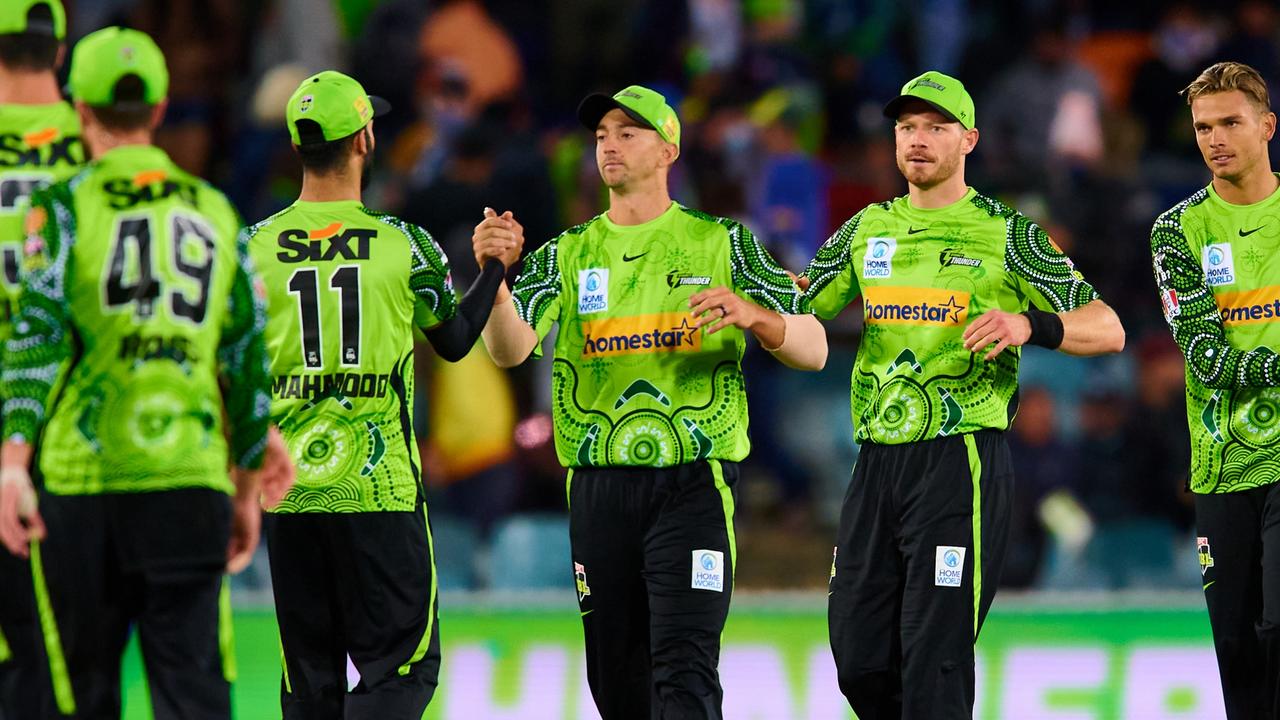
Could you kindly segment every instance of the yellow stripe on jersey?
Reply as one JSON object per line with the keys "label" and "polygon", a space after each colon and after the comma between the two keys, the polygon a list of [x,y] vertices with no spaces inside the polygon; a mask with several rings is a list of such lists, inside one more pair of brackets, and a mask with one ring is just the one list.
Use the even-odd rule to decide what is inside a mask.
{"label": "yellow stripe on jersey", "polygon": [[970,294],[965,291],[930,288],[891,286],[869,286],[863,289],[865,318],[868,323],[902,324],[928,326],[962,326],[967,318],[970,299]]}
{"label": "yellow stripe on jersey", "polygon": [[1220,293],[1215,296],[1221,318],[1224,325],[1237,325],[1259,323],[1267,323],[1280,321],[1280,286],[1270,286],[1251,290]]}
{"label": "yellow stripe on jersey", "polygon": [[620,355],[677,352],[699,352],[702,347],[702,334],[694,326],[694,319],[691,314],[679,312],[662,313],[603,319],[582,323],[583,339],[582,358],[615,356]]}

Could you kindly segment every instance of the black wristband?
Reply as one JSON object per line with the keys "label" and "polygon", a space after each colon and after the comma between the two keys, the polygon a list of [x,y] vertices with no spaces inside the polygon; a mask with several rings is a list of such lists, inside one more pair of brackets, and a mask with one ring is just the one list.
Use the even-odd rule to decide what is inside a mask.
{"label": "black wristband", "polygon": [[1033,306],[1021,314],[1028,319],[1031,327],[1031,334],[1026,344],[1040,346],[1054,351],[1061,345],[1064,335],[1064,327],[1060,316],[1056,313],[1041,311]]}

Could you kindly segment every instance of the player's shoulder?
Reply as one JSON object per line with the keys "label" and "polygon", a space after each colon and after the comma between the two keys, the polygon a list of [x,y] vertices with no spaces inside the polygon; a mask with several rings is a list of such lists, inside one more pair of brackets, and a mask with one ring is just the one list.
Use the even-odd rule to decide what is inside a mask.
{"label": "player's shoulder", "polygon": [[361,204],[347,211],[351,216],[352,222],[368,222],[377,227],[385,226],[401,234],[412,243],[435,242],[428,230],[414,223],[405,220],[393,214],[373,209]]}
{"label": "player's shoulder", "polygon": [[295,205],[290,205],[254,223],[247,225],[242,229],[240,234],[243,239],[247,241],[251,241],[255,238],[267,232],[278,223],[286,220],[290,215],[294,213]]}
{"label": "player's shoulder", "polygon": [[607,225],[604,221],[604,212],[581,223],[571,226],[550,239],[536,250],[534,254],[550,255],[554,256],[561,250],[562,246],[572,246],[576,243],[590,239],[598,234],[607,232]]}
{"label": "player's shoulder", "polygon": [[698,224],[723,227],[730,233],[745,229],[745,225],[734,218],[716,215],[682,205],[676,205],[686,221]]}
{"label": "player's shoulder", "polygon": [[1163,229],[1181,229],[1183,220],[1187,213],[1195,208],[1210,207],[1206,203],[1210,196],[1209,187],[1205,186],[1159,215],[1153,225],[1153,231]]}
{"label": "player's shoulder", "polygon": [[846,234],[856,231],[859,226],[869,219],[876,218],[882,221],[892,222],[904,214],[907,208],[907,195],[887,200],[868,204],[849,218],[837,229],[836,234]]}

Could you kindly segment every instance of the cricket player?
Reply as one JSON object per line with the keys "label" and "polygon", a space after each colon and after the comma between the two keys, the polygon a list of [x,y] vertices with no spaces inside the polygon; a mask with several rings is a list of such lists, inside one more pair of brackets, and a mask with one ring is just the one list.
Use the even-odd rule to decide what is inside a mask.
{"label": "cricket player", "polygon": [[[502,289],[483,337],[494,362],[508,368],[539,352],[540,340],[558,323],[552,374],[553,425],[559,461],[566,467],[573,568],[585,636],[589,685],[602,718],[720,718],[723,697],[717,670],[721,635],[730,603],[736,556],[734,514],[738,467],[749,451],[745,381],[740,366],[747,331],[785,364],[814,371],[824,366],[827,349],[820,323],[805,311],[798,288],[746,228],[734,220],[707,215],[671,201],[667,177],[680,152],[680,122],[662,95],[644,87],[630,86],[614,95],[589,95],[578,108],[578,120],[595,135],[597,167],[609,192],[609,210],[582,225],[571,228],[527,257],[513,292]],[[497,244],[524,240],[516,218],[488,211],[472,237],[478,255]]]}
{"label": "cricket player", "polygon": [[861,451],[843,504],[830,580],[829,632],[841,690],[861,720],[970,717],[974,700],[974,644],[995,593],[1009,526],[1013,472],[1004,435],[1017,409],[1017,372],[1021,346],[1032,344],[1079,356],[1119,352],[1125,337],[1119,320],[1041,227],[1011,208],[966,186],[965,159],[979,141],[973,101],[959,80],[931,70],[908,82],[883,111],[894,123],[897,163],[908,184],[908,195],[866,207],[849,220],[822,246],[806,271],[807,300],[817,315],[828,320],[861,296],[865,327],[851,379],[852,418]]}
{"label": "cricket player", "polygon": [[[0,342],[9,335],[12,313],[17,301],[22,252],[23,222],[31,191],[70,176],[86,161],[76,110],[62,98],[56,75],[65,54],[65,13],[60,0],[15,0],[0,5],[0,294]],[[0,717],[17,718],[36,716],[40,694],[35,689],[48,682],[49,673],[40,648],[42,644],[29,561],[0,551]]]}
{"label": "cricket player", "polygon": [[1280,181],[1271,166],[1267,144],[1277,130],[1266,83],[1254,68],[1235,62],[1222,62],[1205,69],[1183,92],[1190,105],[1197,144],[1213,178],[1208,185],[1160,216],[1151,230],[1153,268],[1166,319],[1186,361],[1187,416],[1192,454],[1188,485],[1194,496],[1199,561],[1228,719],[1236,720],[1280,717],[1280,487],[1280,419],[1276,412],[1280,398],[1280,314],[1280,266],[1275,259],[1280,237]]}
{"label": "cricket player", "polygon": [[[163,54],[145,33],[112,27],[89,34],[75,46],[69,86],[93,163],[70,179],[35,192],[25,220],[24,276],[20,307],[4,356],[3,446],[0,450],[0,539],[12,553],[30,558],[52,688],[35,716],[120,717],[120,660],[132,627],[137,626],[155,717],[160,718],[230,718],[229,614],[224,575],[249,563],[261,524],[260,484],[269,503],[282,497],[294,478],[280,435],[268,429],[269,389],[262,329],[266,318],[244,247],[236,246],[238,217],[222,193],[179,169],[150,139],[165,111],[168,75]],[[38,506],[29,472],[41,480]]]}
{"label": "cricket player", "polygon": [[[293,205],[245,231],[252,258],[267,287],[269,312],[266,333],[271,375],[271,410],[297,466],[298,483],[267,519],[266,530],[283,654],[281,701],[285,719],[361,718],[419,720],[436,689],[440,663],[437,591],[433,546],[424,504],[420,459],[413,429],[414,327],[421,328],[442,358],[457,362],[475,346],[507,266],[520,257],[517,242],[496,243],[479,278],[460,303],[455,296],[446,256],[425,230],[362,204],[362,189],[375,148],[373,118],[388,107],[349,76],[329,70],[303,80],[286,105],[287,128],[304,170],[300,197]],[[359,684],[347,693],[347,656],[361,674]]]}

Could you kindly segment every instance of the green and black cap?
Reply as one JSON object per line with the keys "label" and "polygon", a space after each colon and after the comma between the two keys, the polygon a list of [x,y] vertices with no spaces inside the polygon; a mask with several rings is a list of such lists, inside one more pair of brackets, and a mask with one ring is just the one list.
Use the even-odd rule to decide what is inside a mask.
{"label": "green and black cap", "polygon": [[664,141],[679,146],[681,131],[680,123],[675,111],[661,94],[651,89],[637,85],[632,85],[611,96],[599,93],[590,95],[583,99],[577,110],[578,119],[589,130],[596,130],[602,117],[611,110],[618,109],[643,126],[655,130]]}
{"label": "green and black cap", "polygon": [[144,90],[142,100],[124,104],[157,105],[168,96],[169,75],[163,53],[148,35],[136,30],[117,27],[109,27],[93,32],[82,39],[73,47],[68,86],[72,98],[91,106],[121,105],[115,99],[117,83],[127,75],[135,75],[141,80]]}
{"label": "green and black cap", "polygon": [[[3,0],[0,4],[0,35],[19,34],[42,35],[61,40],[65,38],[66,30],[66,18],[64,8],[60,0]],[[32,20],[29,16],[32,9],[41,5],[48,6],[51,19]]]}
{"label": "green and black cap", "polygon": [[952,77],[937,71],[928,71],[909,81],[902,87],[901,94],[886,105],[883,114],[890,119],[897,119],[904,104],[912,100],[920,100],[929,105],[950,120],[959,123],[967,130],[975,128],[975,108],[973,99],[960,81]]}
{"label": "green and black cap", "polygon": [[383,115],[390,110],[390,104],[382,98],[369,95],[357,80],[340,72],[328,70],[316,74],[304,80],[289,99],[286,108],[286,120],[292,142],[298,146],[324,143],[350,136],[368,125],[372,118]]}

